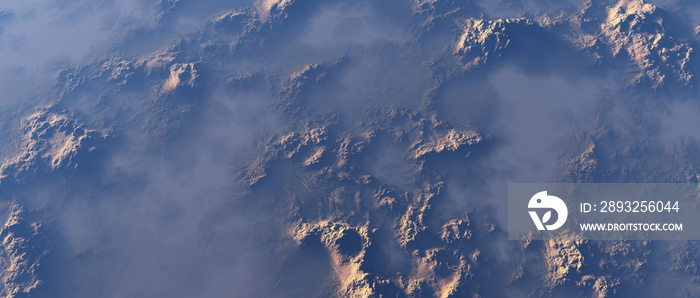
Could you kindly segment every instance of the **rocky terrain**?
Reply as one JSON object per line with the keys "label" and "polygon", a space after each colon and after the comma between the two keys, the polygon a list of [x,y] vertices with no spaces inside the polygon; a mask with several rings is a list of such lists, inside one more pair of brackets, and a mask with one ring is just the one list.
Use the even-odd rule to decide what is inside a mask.
{"label": "rocky terrain", "polygon": [[[699,293],[697,242],[681,242],[559,240],[507,241],[498,181],[532,180],[528,177],[551,169],[550,182],[699,182],[700,150],[694,135],[665,142],[663,128],[676,103],[694,104],[699,20],[687,18],[678,11],[696,4],[683,0],[668,8],[636,0],[567,2],[531,10],[518,1],[501,1],[499,11],[519,10],[512,18],[495,17],[480,1],[403,1],[375,2],[266,0],[221,12],[192,31],[155,50],[126,50],[152,32],[130,34],[96,59],[60,69],[48,95],[36,100],[36,106],[17,110],[5,128],[15,132],[12,151],[0,166],[3,222],[0,252],[0,292],[7,297],[80,297],[169,296],[230,297],[231,291],[246,297],[584,297],[695,296]],[[516,86],[519,82],[499,79],[521,77],[525,80],[557,77],[584,90],[588,80],[601,90],[572,99],[586,107],[551,121],[564,130],[535,152],[518,144],[539,142],[538,132],[518,136],[519,105],[510,103],[502,86]],[[536,107],[555,106],[565,99],[557,97],[532,98],[523,93],[516,101]],[[161,23],[180,12],[178,0],[161,3]],[[516,162],[530,163],[535,170],[518,168]],[[527,159],[544,153],[548,161]]]}

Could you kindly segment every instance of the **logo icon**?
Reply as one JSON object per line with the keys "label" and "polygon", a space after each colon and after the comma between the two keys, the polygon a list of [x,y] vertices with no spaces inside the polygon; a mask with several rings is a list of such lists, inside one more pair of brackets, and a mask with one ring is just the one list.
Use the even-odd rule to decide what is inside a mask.
{"label": "logo icon", "polygon": [[552,210],[548,210],[541,219],[539,217],[535,211],[530,210],[529,213],[538,230],[555,230],[564,225],[568,215],[568,210],[566,204],[559,198],[555,196],[551,196],[547,195],[547,191],[541,191],[534,195],[530,200],[528,204],[528,209],[553,209],[557,215],[557,219],[553,224],[546,225],[552,218]]}

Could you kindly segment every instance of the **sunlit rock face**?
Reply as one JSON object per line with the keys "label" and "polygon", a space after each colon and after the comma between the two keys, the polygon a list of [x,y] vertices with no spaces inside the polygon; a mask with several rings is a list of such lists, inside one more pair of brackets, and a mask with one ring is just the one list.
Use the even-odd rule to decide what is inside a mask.
{"label": "sunlit rock face", "polygon": [[0,234],[3,238],[0,255],[0,263],[2,267],[2,294],[6,297],[12,297],[23,296],[34,292],[37,287],[41,286],[42,282],[37,275],[37,269],[43,257],[48,251],[42,243],[46,239],[42,236],[45,232],[41,222],[33,221],[24,217],[24,209],[17,204],[11,204],[4,205],[4,211],[8,212],[5,223],[0,230]]}
{"label": "sunlit rock face", "polygon": [[254,1],[180,0],[149,3],[91,4],[56,1],[0,6],[0,44],[3,98],[0,102],[0,224],[0,294],[7,297],[583,297],[699,296],[698,247],[694,242],[675,243],[592,241],[576,238],[545,241],[508,241],[504,229],[508,182],[698,182],[700,171],[696,69],[700,4],[690,1],[450,1],[286,0]]}
{"label": "sunlit rock face", "polygon": [[[524,18],[519,19],[500,19],[491,21],[482,19],[472,19],[466,20],[463,31],[456,44],[454,50],[456,55],[460,56],[463,64],[468,68],[476,67],[487,63],[489,59],[496,59],[500,57],[512,47],[520,47],[520,49],[510,49],[511,52],[522,52],[522,47],[529,46],[537,46],[538,40],[523,40],[522,38],[526,39],[538,37],[537,30],[543,30],[532,21]],[[514,45],[511,43],[521,43]]]}
{"label": "sunlit rock face", "polygon": [[80,153],[93,151],[98,143],[106,138],[106,134],[98,131],[84,128],[66,115],[52,113],[44,111],[40,111],[31,115],[24,120],[22,129],[24,134],[20,142],[20,152],[15,156],[6,160],[1,169],[3,177],[10,176],[16,178],[25,177],[38,172],[50,172],[60,168],[78,168],[77,158]]}
{"label": "sunlit rock face", "polygon": [[611,47],[612,55],[617,56],[624,55],[639,67],[640,71],[634,78],[634,82],[645,81],[655,87],[663,86],[667,81],[684,85],[691,84],[693,74],[690,72],[693,47],[686,42],[677,40],[670,31],[665,28],[664,20],[674,18],[662,9],[650,4],[639,1],[621,1],[608,9],[608,16],[601,28],[602,33],[606,38]]}

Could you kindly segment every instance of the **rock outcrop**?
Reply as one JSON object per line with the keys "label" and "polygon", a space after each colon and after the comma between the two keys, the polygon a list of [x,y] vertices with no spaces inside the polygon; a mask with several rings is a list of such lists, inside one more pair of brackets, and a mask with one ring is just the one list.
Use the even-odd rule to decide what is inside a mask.
{"label": "rock outcrop", "polygon": [[20,180],[27,175],[39,172],[51,172],[59,168],[75,168],[79,166],[75,160],[79,155],[94,150],[96,145],[107,137],[106,133],[85,128],[64,114],[59,114],[47,111],[39,111],[26,118],[23,128],[24,135],[21,142],[19,154],[5,161],[0,169],[1,177],[13,177]]}
{"label": "rock outcrop", "polygon": [[640,72],[633,79],[633,83],[648,83],[654,88],[661,87],[668,83],[677,83],[683,86],[690,85],[693,75],[690,69],[693,48],[686,42],[680,41],[670,35],[665,26],[665,18],[670,17],[666,12],[651,4],[638,0],[622,0],[608,9],[608,16],[601,28],[602,36],[611,47],[612,55],[626,57],[639,68]]}
{"label": "rock outcrop", "polygon": [[43,257],[48,253],[43,238],[44,228],[41,222],[30,221],[25,215],[24,208],[15,203],[5,206],[8,213],[7,218],[0,230],[0,236],[2,240],[0,244],[0,294],[4,297],[24,297],[31,294],[42,282],[37,275],[37,270]]}

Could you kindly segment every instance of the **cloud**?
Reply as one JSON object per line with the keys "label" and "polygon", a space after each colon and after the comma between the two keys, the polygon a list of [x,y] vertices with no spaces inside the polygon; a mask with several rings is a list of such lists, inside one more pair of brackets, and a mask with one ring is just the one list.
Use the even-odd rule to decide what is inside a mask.
{"label": "cloud", "polygon": [[407,36],[405,29],[391,23],[378,14],[377,10],[368,3],[364,2],[354,3],[340,3],[325,6],[309,20],[306,31],[299,41],[319,48],[339,47],[343,48],[354,45],[365,45],[377,41],[390,41],[399,42],[405,40]]}
{"label": "cloud", "polygon": [[[590,129],[614,78],[581,74],[549,61],[548,42],[532,48],[519,69],[501,66],[516,59],[497,59],[472,72],[457,72],[447,45],[458,37],[458,28],[436,33],[436,45],[429,39],[418,41],[409,4],[342,1],[295,2],[278,15],[248,7],[218,21],[207,21],[247,2],[209,1],[150,2],[146,1],[53,1],[4,4],[5,17],[0,17],[0,54],[8,53],[6,77],[16,77],[12,85],[29,76],[35,80],[12,87],[26,90],[48,77],[48,69],[63,70],[57,89],[43,94],[51,104],[42,108],[64,116],[89,131],[109,132],[110,138],[96,145],[99,153],[79,161],[77,169],[60,168],[48,173],[39,173],[12,190],[28,210],[45,216],[52,228],[52,251],[39,267],[45,295],[99,297],[200,296],[213,297],[282,295],[285,287],[313,291],[294,281],[314,279],[313,271],[327,277],[332,269],[320,249],[309,253],[288,243],[288,233],[275,212],[286,202],[298,200],[296,212],[312,222],[326,209],[340,212],[345,205],[361,208],[362,191],[354,198],[341,190],[344,183],[364,183],[359,190],[371,190],[369,174],[400,189],[372,203],[391,209],[399,199],[413,205],[411,190],[420,192],[426,181],[408,181],[434,169],[427,184],[446,185],[449,202],[425,199],[424,210],[432,209],[436,225],[464,211],[494,203],[504,224],[507,182],[547,182],[557,177],[562,161],[555,148],[568,133]],[[288,159],[303,159],[306,169],[295,168],[294,161],[268,159],[261,165],[268,181],[249,187],[239,186],[238,166],[264,158],[267,146],[291,147]],[[390,227],[376,234],[382,256],[400,253]],[[410,270],[410,253],[384,264],[386,271]],[[407,146],[438,148],[427,154],[415,155],[415,168],[406,163]],[[339,167],[314,177],[314,167],[327,163],[336,149]],[[536,10],[553,1],[527,1],[513,6]],[[463,137],[474,129],[480,143],[466,146]],[[556,46],[549,49],[572,61],[569,51]],[[330,199],[322,194],[336,181],[339,187]],[[346,156],[350,151],[362,155],[357,166]],[[667,123],[677,133],[687,124]],[[367,125],[379,116],[368,112],[385,113],[387,118]],[[52,144],[72,144],[59,136]],[[688,110],[681,106],[673,116]],[[301,113],[285,113],[287,107]],[[374,135],[384,128],[386,136]],[[271,281],[280,283],[270,290]],[[282,274],[294,275],[276,280]]]}
{"label": "cloud", "polygon": [[498,218],[502,224],[506,224],[507,208],[507,183],[525,182],[542,183],[554,181],[560,173],[561,160],[558,154],[558,144],[565,136],[573,131],[584,129],[593,121],[600,106],[600,100],[613,86],[596,77],[583,77],[573,78],[560,75],[556,71],[544,74],[533,74],[526,69],[505,67],[496,69],[478,77],[467,76],[445,84],[436,99],[439,110],[452,122],[470,125],[492,138],[495,144],[490,154],[482,158],[473,171],[480,171],[487,185],[485,190],[456,175],[449,191],[456,204],[465,206],[464,198],[482,201],[488,197],[497,208]]}

